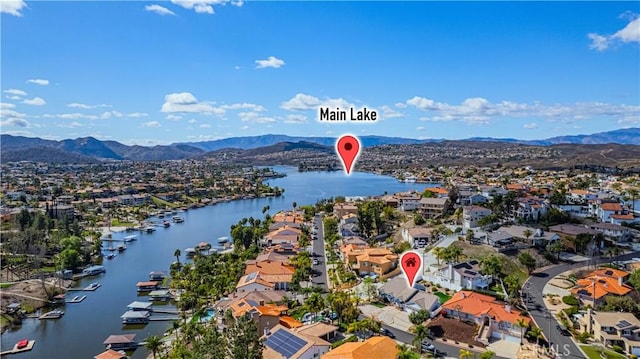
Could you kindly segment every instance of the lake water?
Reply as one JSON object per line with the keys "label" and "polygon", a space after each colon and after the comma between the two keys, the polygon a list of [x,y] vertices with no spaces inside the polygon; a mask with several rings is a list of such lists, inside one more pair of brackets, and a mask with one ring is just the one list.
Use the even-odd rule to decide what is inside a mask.
{"label": "lake water", "polygon": [[[391,177],[356,172],[348,176],[341,172],[310,172],[300,173],[290,167],[274,167],[278,171],[287,173],[287,177],[269,180],[269,184],[286,189],[284,195],[277,198],[264,198],[229,202],[192,210],[178,214],[185,219],[184,223],[174,223],[168,228],[159,228],[150,234],[136,232],[138,240],[127,244],[128,249],[113,259],[103,261],[107,272],[97,277],[85,278],[79,284],[80,288],[96,281],[103,285],[94,292],[69,292],[67,297],[71,298],[77,295],[88,295],[84,302],[76,304],[67,304],[63,309],[66,315],[58,320],[26,319],[18,330],[6,330],[1,339],[2,349],[7,350],[20,340],[25,338],[37,340],[32,352],[16,354],[16,358],[58,359],[75,358],[91,358],[104,350],[103,342],[110,334],[136,333],[138,342],[151,335],[165,333],[171,322],[152,322],[140,329],[126,329],[122,327],[120,316],[125,312],[128,304],[137,300],[147,301],[146,297],[137,297],[136,282],[147,280],[150,271],[168,271],[169,266],[175,259],[173,252],[178,248],[184,253],[185,248],[193,247],[202,241],[215,244],[218,237],[229,236],[230,226],[244,217],[262,218],[262,208],[269,204],[271,214],[283,209],[290,209],[294,201],[299,205],[314,204],[320,199],[341,196],[366,196],[407,191],[413,189],[422,191],[428,184],[402,183]],[[132,358],[144,358],[147,354],[146,348],[138,348]],[[120,238],[131,233],[117,233],[113,238]]]}

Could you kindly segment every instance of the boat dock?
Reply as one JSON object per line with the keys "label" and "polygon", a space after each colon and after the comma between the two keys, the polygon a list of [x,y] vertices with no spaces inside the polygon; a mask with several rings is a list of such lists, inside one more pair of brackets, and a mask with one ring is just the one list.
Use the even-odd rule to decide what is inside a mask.
{"label": "boat dock", "polygon": [[101,284],[97,283],[91,283],[90,285],[82,289],[84,291],[94,291],[101,287]]}
{"label": "boat dock", "polygon": [[18,344],[15,345],[11,350],[0,352],[0,356],[10,355],[11,354],[15,354],[32,350],[34,345],[35,345],[35,340],[30,340],[27,345],[26,347],[18,349]]}
{"label": "boat dock", "polygon": [[177,316],[152,316],[147,319],[150,321],[175,321],[181,319]]}
{"label": "boat dock", "polygon": [[180,311],[176,310],[162,309],[157,309],[157,306],[150,309],[155,313],[172,314],[178,315]]}
{"label": "boat dock", "polygon": [[87,296],[85,295],[81,296],[76,296],[72,299],[64,301],[67,303],[79,303],[86,299]]}

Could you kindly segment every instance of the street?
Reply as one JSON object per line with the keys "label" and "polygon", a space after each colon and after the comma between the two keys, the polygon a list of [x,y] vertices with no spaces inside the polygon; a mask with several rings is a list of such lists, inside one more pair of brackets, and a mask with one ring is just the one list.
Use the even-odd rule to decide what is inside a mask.
{"label": "street", "polygon": [[[555,317],[546,309],[543,299],[543,289],[548,282],[557,275],[572,269],[576,269],[594,264],[588,262],[583,263],[577,263],[558,265],[537,273],[533,273],[525,283],[523,291],[528,297],[532,298],[532,303],[527,303],[527,307],[530,314],[543,333],[545,338],[549,339],[551,345],[557,353],[558,357],[579,358],[583,358],[583,355],[569,335],[563,335],[557,327],[558,323]],[[633,252],[617,257],[617,260],[627,260],[638,256],[639,252]],[[606,258],[598,258],[597,263],[604,263],[610,260]]]}
{"label": "street", "polygon": [[312,260],[316,259],[318,260],[318,264],[313,265],[314,274],[312,276],[312,282],[314,286],[321,286],[325,292],[329,291],[326,264],[324,230],[321,215],[316,215],[313,220],[313,226],[318,228],[313,235],[317,236],[316,240],[311,240],[313,249]]}

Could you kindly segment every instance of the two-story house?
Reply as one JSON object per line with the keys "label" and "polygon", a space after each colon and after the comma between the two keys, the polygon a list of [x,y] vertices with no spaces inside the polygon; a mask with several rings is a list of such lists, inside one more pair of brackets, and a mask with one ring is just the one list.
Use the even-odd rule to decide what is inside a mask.
{"label": "two-story house", "polygon": [[599,205],[598,203],[597,216],[601,222],[606,223],[611,221],[611,215],[618,215],[623,213],[623,209],[620,203],[616,202],[604,201],[600,201]]}
{"label": "two-story house", "polygon": [[432,239],[432,235],[433,229],[431,228],[419,227],[409,228],[403,228],[402,233],[403,240],[411,244],[412,248],[421,248],[427,245]]}
{"label": "two-story house", "polygon": [[464,289],[485,289],[489,287],[493,281],[492,275],[485,275],[481,273],[480,264],[479,260],[470,260],[470,261],[444,266],[432,272],[425,273],[425,279],[448,289],[456,291]]}
{"label": "two-story house", "polygon": [[398,198],[400,209],[407,212],[410,211],[414,211],[420,208],[420,202],[421,198],[419,194],[415,193],[413,194],[408,194],[401,196]]}
{"label": "two-story house", "polygon": [[473,205],[463,206],[463,229],[466,230],[476,227],[480,226],[480,221],[487,216],[491,215],[492,211],[489,209],[484,207]]}
{"label": "two-story house", "polygon": [[610,347],[616,345],[620,347],[629,355],[640,355],[640,321],[632,313],[624,312],[598,312],[588,309],[586,314],[582,316],[579,320],[581,331],[590,333],[596,341]]}
{"label": "two-story house", "polygon": [[576,286],[570,291],[582,301],[584,305],[588,305],[595,306],[604,304],[607,296],[625,296],[633,290],[630,286],[626,284],[630,273],[625,271],[609,268],[600,268],[590,273],[587,277],[577,280]]}
{"label": "two-story house", "polygon": [[417,284],[413,287],[409,287],[406,277],[399,275],[390,279],[381,286],[378,291],[379,295],[388,302],[392,303],[407,312],[411,313],[422,309],[428,311],[433,317],[440,306],[440,302],[438,297],[430,293],[426,293],[424,286]]}
{"label": "two-story house", "polygon": [[331,344],[325,340],[315,336],[291,330],[281,325],[277,325],[265,333],[263,342],[264,348],[262,357],[265,359],[308,359],[319,358],[330,350]]}
{"label": "two-story house", "polygon": [[383,279],[399,273],[398,260],[398,256],[386,248],[369,248],[351,245],[347,245],[342,250],[345,262],[360,276],[374,276]]}
{"label": "two-story house", "polygon": [[419,204],[419,210],[423,217],[428,219],[432,218],[436,218],[441,216],[445,214],[449,208],[450,202],[448,197],[444,197],[440,198],[424,198],[420,199]]}

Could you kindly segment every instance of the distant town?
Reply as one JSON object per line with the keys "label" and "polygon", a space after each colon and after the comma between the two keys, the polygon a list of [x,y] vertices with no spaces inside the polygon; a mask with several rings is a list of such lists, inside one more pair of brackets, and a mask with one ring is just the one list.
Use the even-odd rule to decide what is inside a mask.
{"label": "distant town", "polygon": [[[267,205],[262,210],[263,218],[239,218],[222,250],[214,250],[209,242],[175,250],[176,261],[164,272],[139,284],[138,291],[151,291],[152,300],[172,300],[186,321],[176,319],[171,337],[151,336],[141,341],[153,356],[301,358],[313,355],[323,358],[355,357],[360,352],[388,353],[383,357],[552,358],[570,353],[583,356],[632,357],[640,354],[638,290],[640,286],[640,260],[636,254],[640,238],[639,177],[580,169],[537,170],[532,167],[428,167],[418,171],[411,168],[396,172],[398,182],[426,184],[423,190],[368,197],[334,197],[312,204],[292,203],[290,209],[273,213]],[[283,176],[270,168],[219,166],[207,161],[183,160],[175,161],[68,165],[24,162],[2,163],[2,328],[19,326],[30,315],[60,318],[63,314],[46,310],[83,297],[70,295],[74,280],[101,273],[101,264],[112,236],[120,232],[153,231],[155,227],[182,221],[181,213],[228,201],[280,196],[286,189],[267,186],[263,180]],[[408,287],[398,264],[399,255],[411,248],[422,255],[425,268],[417,285]],[[147,323],[149,306],[136,301],[123,317],[123,323]],[[137,348],[138,340],[122,336],[111,339],[104,356]]]}

